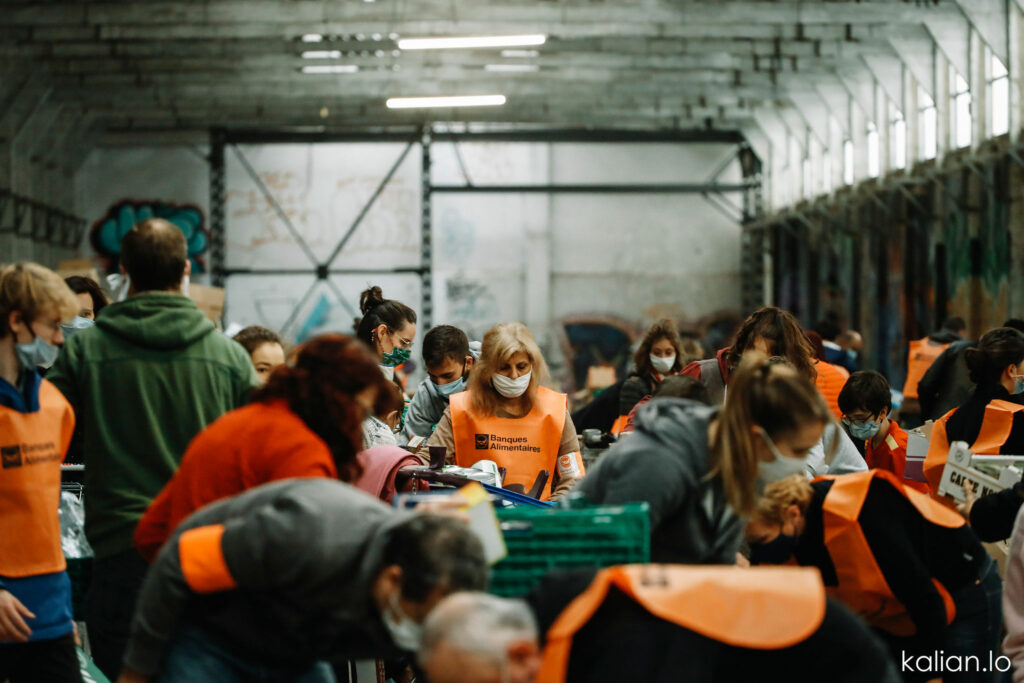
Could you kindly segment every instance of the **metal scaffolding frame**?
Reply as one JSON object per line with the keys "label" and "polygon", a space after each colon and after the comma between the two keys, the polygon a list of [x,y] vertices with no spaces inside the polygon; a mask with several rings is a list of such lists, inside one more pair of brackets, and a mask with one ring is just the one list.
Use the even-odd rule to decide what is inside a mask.
{"label": "metal scaffolding frame", "polygon": [[[211,130],[210,179],[211,268],[214,285],[224,287],[230,275],[315,275],[314,280],[279,332],[286,334],[322,280],[353,317],[357,315],[329,276],[353,274],[410,274],[420,276],[422,300],[419,313],[422,325],[428,329],[433,323],[432,214],[433,195],[440,193],[642,194],[648,193],[699,194],[720,211],[748,226],[763,215],[763,184],[761,162],[740,132],[717,130],[637,131],[621,130],[504,130],[470,131],[434,130],[430,124],[421,127],[372,132],[298,133],[292,132]],[[728,158],[705,183],[570,184],[474,185],[467,176],[465,185],[434,185],[431,176],[431,146],[437,142],[483,142],[539,143],[729,143],[738,145],[737,156]],[[319,261],[237,145],[243,144],[332,143],[342,142],[406,142],[405,148],[325,261]],[[332,265],[416,143],[421,147],[421,256],[420,266],[388,269],[334,269]],[[226,268],[225,155],[229,147],[310,261],[311,268],[233,269]],[[756,297],[763,300],[763,259],[767,245],[761,232],[744,230],[743,250],[743,307]],[[719,178],[729,164],[738,159],[744,176],[740,183],[718,183]],[[725,200],[726,194],[742,194],[742,209]],[[761,265],[747,269],[747,263]],[[739,216],[723,207],[731,207]]]}

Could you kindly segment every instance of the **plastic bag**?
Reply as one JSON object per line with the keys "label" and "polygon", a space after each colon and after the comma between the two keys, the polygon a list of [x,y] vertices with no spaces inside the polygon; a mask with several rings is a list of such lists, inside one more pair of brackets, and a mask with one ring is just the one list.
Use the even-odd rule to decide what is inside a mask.
{"label": "plastic bag", "polygon": [[61,545],[66,559],[86,558],[93,556],[93,551],[86,538],[84,522],[85,516],[83,503],[79,497],[68,491],[61,491],[59,514],[61,533]]}

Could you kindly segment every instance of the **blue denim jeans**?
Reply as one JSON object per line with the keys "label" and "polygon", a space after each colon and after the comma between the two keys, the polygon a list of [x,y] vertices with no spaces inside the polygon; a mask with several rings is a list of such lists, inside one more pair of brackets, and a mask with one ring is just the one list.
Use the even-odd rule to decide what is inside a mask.
{"label": "blue denim jeans", "polygon": [[209,638],[199,628],[188,628],[173,642],[159,677],[160,683],[193,683],[199,681],[208,681],[220,683],[337,683],[332,669],[326,662],[317,662],[310,665],[291,668],[268,667],[257,662],[243,660],[211,642]]}
{"label": "blue denim jeans", "polygon": [[[1002,616],[1002,584],[995,562],[986,555],[985,563],[979,572],[979,581],[957,591],[953,596],[956,607],[956,618],[948,628],[945,654],[955,656],[965,662],[976,661],[980,664],[980,671],[970,666],[971,671],[955,672],[946,671],[942,676],[944,683],[990,683],[1000,677],[995,669],[997,659],[1001,654]],[[1002,660],[1001,665],[1006,666],[1008,660]],[[967,660],[970,656],[977,660]]]}

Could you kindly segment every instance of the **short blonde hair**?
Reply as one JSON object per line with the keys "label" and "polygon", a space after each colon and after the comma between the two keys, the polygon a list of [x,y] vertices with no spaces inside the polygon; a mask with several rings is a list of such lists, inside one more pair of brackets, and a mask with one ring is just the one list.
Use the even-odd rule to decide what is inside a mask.
{"label": "short blonde hair", "polygon": [[0,338],[6,337],[10,330],[8,324],[10,314],[15,311],[20,312],[26,322],[31,323],[43,315],[51,312],[60,316],[61,320],[70,320],[79,312],[80,306],[76,296],[61,277],[53,271],[38,264],[29,262],[22,262],[3,266],[0,270]]}
{"label": "short blonde hair", "polygon": [[803,515],[805,513],[813,496],[813,489],[810,482],[804,474],[796,474],[768,484],[762,496],[758,501],[751,518],[762,523],[783,524],[785,520],[785,511],[792,505],[797,505]]}
{"label": "short blonde hair", "polygon": [[517,353],[521,352],[527,355],[532,363],[531,380],[526,395],[532,405],[536,395],[537,387],[547,381],[549,375],[546,363],[532,334],[524,324],[517,322],[509,322],[496,325],[487,332],[483,339],[480,357],[473,364],[469,380],[469,386],[471,406],[475,412],[485,415],[494,415],[501,398],[492,386],[492,379],[500,367]]}

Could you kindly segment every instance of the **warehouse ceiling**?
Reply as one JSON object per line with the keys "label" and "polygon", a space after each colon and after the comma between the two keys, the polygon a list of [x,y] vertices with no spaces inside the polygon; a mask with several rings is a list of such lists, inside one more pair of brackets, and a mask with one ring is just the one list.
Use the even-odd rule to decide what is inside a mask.
{"label": "warehouse ceiling", "polygon": [[[925,82],[936,48],[966,73],[969,24],[1006,60],[1003,0],[831,2],[765,2],[649,0],[234,0],[106,2],[4,2],[0,3],[0,137],[9,145],[33,118],[32,137],[48,130],[69,140],[129,134],[168,135],[206,131],[212,126],[267,130],[341,130],[397,127],[429,120],[540,127],[733,130],[780,125],[825,136],[830,115],[845,127],[848,102],[870,111],[876,81],[895,99],[900,93],[903,67]],[[401,50],[397,41],[405,37],[543,34],[543,45],[513,49]],[[508,99],[503,107],[389,111],[384,102],[394,96],[501,94]],[[309,66],[338,68],[347,73],[303,73]]]}

